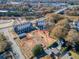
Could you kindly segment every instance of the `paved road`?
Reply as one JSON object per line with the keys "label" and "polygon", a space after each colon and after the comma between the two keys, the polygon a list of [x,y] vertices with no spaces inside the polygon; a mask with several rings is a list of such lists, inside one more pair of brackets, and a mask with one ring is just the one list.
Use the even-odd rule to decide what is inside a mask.
{"label": "paved road", "polygon": [[18,46],[14,40],[11,36],[11,35],[8,30],[8,28],[4,29],[0,31],[3,32],[5,36],[9,39],[9,41],[13,43],[12,45],[12,49],[15,57],[17,59],[25,59],[21,52],[20,48]]}
{"label": "paved road", "polygon": [[56,12],[53,13],[57,14],[61,12],[64,11],[69,8],[79,7],[79,5],[70,5],[66,7],[56,11]]}
{"label": "paved road", "polygon": [[64,8],[59,10],[53,13],[57,14],[67,9],[67,7]]}
{"label": "paved road", "polygon": [[1,23],[0,24],[0,29],[12,26],[14,22],[14,20],[9,21],[11,22]]}

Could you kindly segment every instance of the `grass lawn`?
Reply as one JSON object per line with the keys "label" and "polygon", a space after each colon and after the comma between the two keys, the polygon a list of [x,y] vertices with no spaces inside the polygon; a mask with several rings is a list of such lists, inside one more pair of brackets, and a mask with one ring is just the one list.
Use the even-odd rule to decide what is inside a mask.
{"label": "grass lawn", "polygon": [[79,54],[76,53],[72,51],[70,51],[72,55],[73,58],[75,59],[79,59]]}

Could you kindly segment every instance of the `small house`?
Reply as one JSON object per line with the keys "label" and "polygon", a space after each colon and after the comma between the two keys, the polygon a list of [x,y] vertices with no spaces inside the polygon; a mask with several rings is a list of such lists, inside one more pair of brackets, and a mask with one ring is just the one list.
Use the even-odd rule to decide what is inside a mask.
{"label": "small house", "polygon": [[46,28],[46,22],[44,20],[40,20],[36,22],[36,26],[41,30],[47,29]]}

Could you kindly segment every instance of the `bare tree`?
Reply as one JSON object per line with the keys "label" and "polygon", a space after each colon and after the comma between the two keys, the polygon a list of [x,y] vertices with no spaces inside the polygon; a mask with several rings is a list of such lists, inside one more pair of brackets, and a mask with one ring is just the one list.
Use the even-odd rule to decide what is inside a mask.
{"label": "bare tree", "polygon": [[70,27],[69,24],[69,20],[67,19],[63,19],[65,20],[60,20],[55,26],[52,30],[50,35],[53,37],[57,38],[64,37],[66,36],[68,32]]}
{"label": "bare tree", "polygon": [[6,51],[5,50],[5,49],[7,46],[7,42],[5,36],[2,34],[0,34],[0,52]]}
{"label": "bare tree", "polygon": [[67,38],[66,36],[66,41],[73,43],[74,42],[78,42],[79,40],[79,34],[76,30],[72,29],[68,32]]}

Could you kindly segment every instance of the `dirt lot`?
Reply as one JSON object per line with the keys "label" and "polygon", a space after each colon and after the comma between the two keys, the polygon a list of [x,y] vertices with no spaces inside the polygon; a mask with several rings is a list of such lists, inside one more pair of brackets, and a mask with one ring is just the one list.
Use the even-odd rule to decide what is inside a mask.
{"label": "dirt lot", "polygon": [[[37,44],[43,44],[41,45],[45,48],[48,47],[48,46],[56,41],[57,40],[55,40],[50,37],[49,36],[49,32],[45,30],[36,30],[34,31],[33,31],[29,33],[27,33],[25,38],[21,39],[17,38],[16,41],[18,45],[21,49],[22,52],[26,59],[29,58],[31,58],[33,56],[32,51],[31,51],[33,47]],[[13,32],[13,34],[14,34],[14,33]]]}

